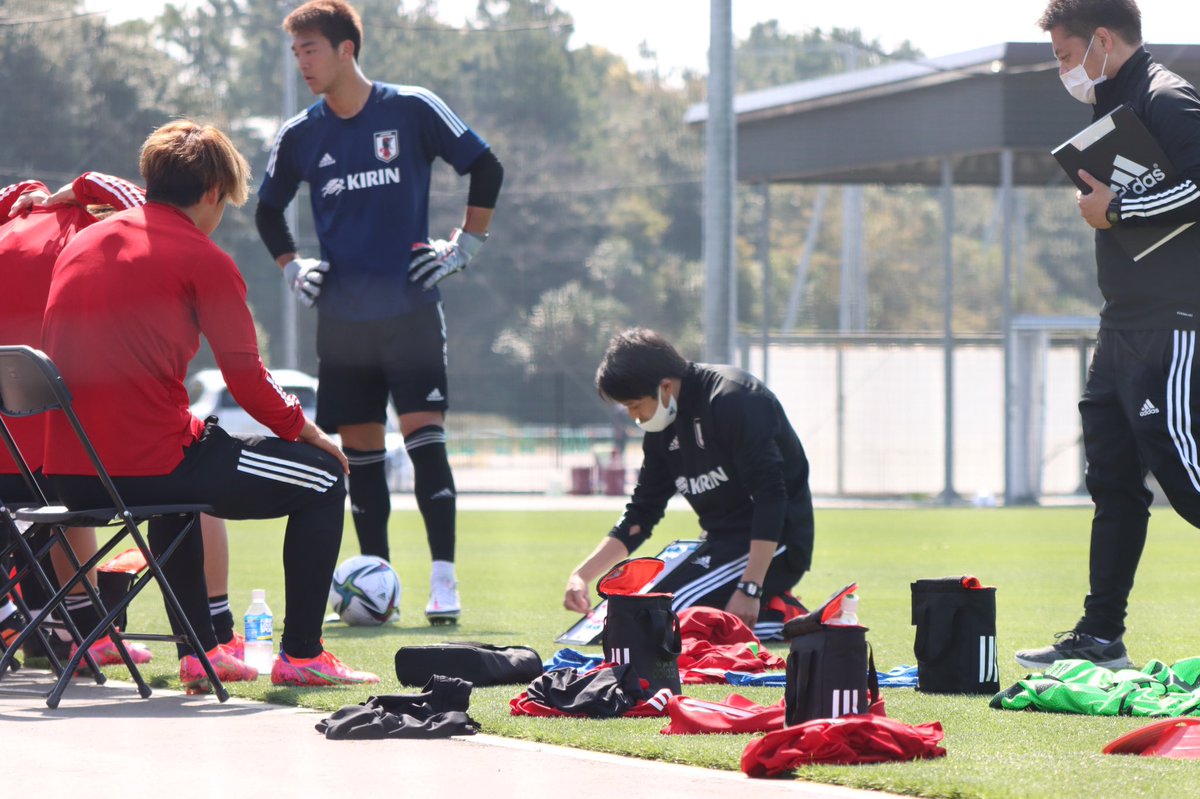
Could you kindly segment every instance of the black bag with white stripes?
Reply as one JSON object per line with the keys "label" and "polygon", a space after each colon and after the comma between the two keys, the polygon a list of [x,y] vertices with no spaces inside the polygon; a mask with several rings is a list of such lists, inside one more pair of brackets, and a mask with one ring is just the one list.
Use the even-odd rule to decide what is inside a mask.
{"label": "black bag with white stripes", "polygon": [[880,696],[877,674],[866,637],[867,628],[860,626],[821,625],[791,638],[791,648],[787,660],[785,696],[785,722],[790,726],[813,720],[868,713]]}
{"label": "black bag with white stripes", "polygon": [[638,676],[650,682],[650,694],[667,687],[676,694],[682,693],[678,662],[682,647],[679,618],[672,608],[673,595],[664,593],[624,595],[610,593],[602,640],[605,661],[617,664],[630,664]]}
{"label": "black bag with white stripes", "polygon": [[996,641],[996,588],[983,586],[974,576],[917,580],[911,584],[912,600],[912,624],[916,626],[914,652],[918,666],[918,690],[931,693],[994,694],[1000,690]]}

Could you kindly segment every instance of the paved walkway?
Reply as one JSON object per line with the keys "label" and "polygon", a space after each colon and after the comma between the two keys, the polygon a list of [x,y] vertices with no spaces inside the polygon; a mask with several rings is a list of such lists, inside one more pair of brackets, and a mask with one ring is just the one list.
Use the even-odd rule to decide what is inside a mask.
{"label": "paved walkway", "polygon": [[[131,683],[110,681],[104,687],[80,680],[70,688],[58,709],[48,710],[41,697],[0,692],[0,752],[4,753],[4,795],[62,797],[104,793],[195,799],[244,799],[257,796],[310,797],[443,797],[615,799],[686,797],[690,799],[774,799],[879,799],[883,794],[784,780],[750,780],[741,774],[639,760],[483,735],[436,741],[328,741],[313,729],[324,714],[236,699],[220,704],[210,697],[192,697],[159,688],[149,700],[139,699]],[[0,688],[17,687],[48,679],[47,671],[24,670],[6,677]]]}

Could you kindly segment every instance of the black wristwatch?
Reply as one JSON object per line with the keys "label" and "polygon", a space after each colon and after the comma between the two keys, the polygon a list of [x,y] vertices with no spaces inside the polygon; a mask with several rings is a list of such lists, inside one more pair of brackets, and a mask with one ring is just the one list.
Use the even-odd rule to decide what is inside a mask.
{"label": "black wristwatch", "polygon": [[1109,203],[1106,213],[1106,218],[1109,224],[1116,227],[1121,221],[1121,197],[1115,196]]}
{"label": "black wristwatch", "polygon": [[758,583],[751,581],[741,581],[736,584],[736,589],[750,597],[757,599],[761,598],[763,591],[762,586]]}

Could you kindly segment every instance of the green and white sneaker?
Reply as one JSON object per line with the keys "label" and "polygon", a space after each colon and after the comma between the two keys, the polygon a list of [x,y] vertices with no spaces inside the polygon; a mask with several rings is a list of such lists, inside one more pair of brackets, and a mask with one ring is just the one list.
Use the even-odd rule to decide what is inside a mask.
{"label": "green and white sneaker", "polygon": [[1125,646],[1120,638],[1108,643],[1102,643],[1091,635],[1072,630],[1055,634],[1055,643],[1042,648],[1016,651],[1015,660],[1023,667],[1041,672],[1059,660],[1084,660],[1105,668],[1112,669],[1133,668],[1133,664],[1129,657]]}

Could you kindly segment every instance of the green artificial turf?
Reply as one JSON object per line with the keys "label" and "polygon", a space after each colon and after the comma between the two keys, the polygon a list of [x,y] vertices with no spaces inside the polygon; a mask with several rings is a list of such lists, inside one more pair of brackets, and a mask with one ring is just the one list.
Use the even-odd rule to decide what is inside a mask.
{"label": "green artificial turf", "polygon": [[[998,588],[998,624],[1002,688],[1025,676],[1011,657],[1015,649],[1049,643],[1054,632],[1072,627],[1085,594],[1089,509],[963,509],[919,510],[818,510],[814,566],[796,592],[812,606],[851,580],[860,583],[860,619],[867,626],[879,671],[913,662],[909,583],[916,578],[971,574]],[[325,645],[353,667],[373,670],[385,678],[379,687],[323,689],[274,689],[267,680],[229,686],[233,695],[330,711],[377,693],[412,692],[395,680],[392,657],[398,647],[457,639],[532,646],[546,659],[559,648],[552,640],[576,618],[560,606],[564,578],[613,522],[613,512],[462,512],[459,516],[459,574],[465,616],[459,627],[430,628],[422,617],[428,583],[428,553],[418,515],[396,512],[392,519],[392,553],[404,587],[400,623],[376,629],[327,625]],[[884,689],[888,715],[910,723],[942,722],[948,756],[934,761],[867,766],[805,768],[800,778],[913,795],[944,797],[1113,797],[1194,795],[1196,766],[1185,761],[1100,755],[1104,743],[1150,722],[1145,719],[1080,717],[989,709],[987,697],[930,696],[905,689]],[[490,733],[588,749],[723,769],[736,769],[749,736],[662,736],[663,719],[600,720],[512,718],[507,701],[521,690],[516,686],[475,690],[469,712]],[[1186,621],[1196,603],[1197,533],[1168,509],[1155,515],[1134,594],[1126,641],[1136,662],[1155,657],[1168,662],[1200,654],[1200,638]],[[231,602],[239,622],[252,588],[264,587],[280,628],[284,611],[280,522],[231,522]],[[779,700],[780,689],[685,686],[687,694],[718,700],[736,691],[765,705]],[[650,548],[696,533],[693,515],[673,511],[659,528]],[[133,606],[132,627],[165,629],[160,601],[149,592]],[[147,668],[158,686],[179,687],[171,646],[155,644],[156,661]],[[348,520],[341,556],[357,554],[354,534]]]}

